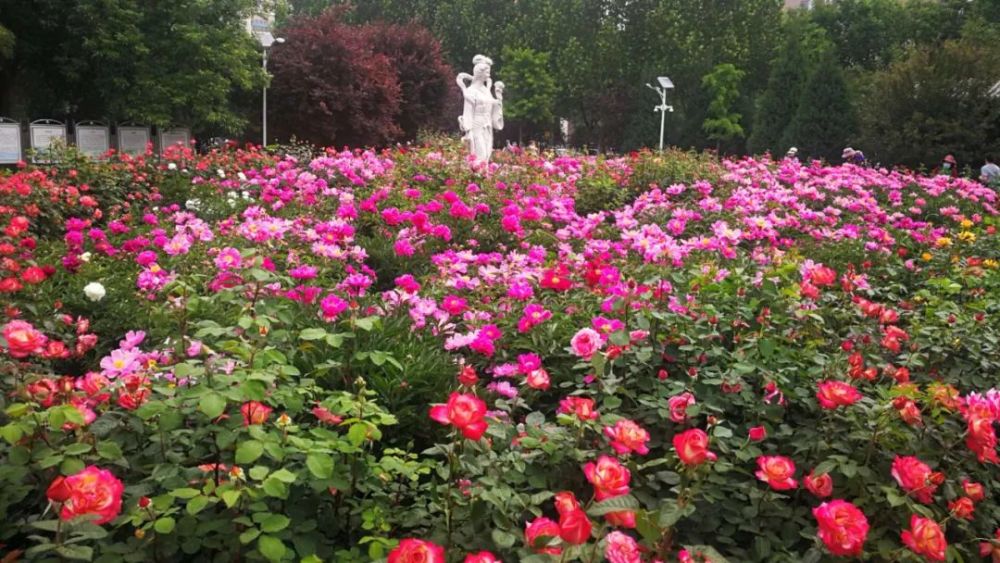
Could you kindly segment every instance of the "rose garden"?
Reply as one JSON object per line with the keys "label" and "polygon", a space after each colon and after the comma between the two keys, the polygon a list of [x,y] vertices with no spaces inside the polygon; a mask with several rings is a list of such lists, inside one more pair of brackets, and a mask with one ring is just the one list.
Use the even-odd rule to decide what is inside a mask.
{"label": "rose garden", "polygon": [[618,158],[495,154],[491,164],[470,166],[460,146],[445,143],[404,150],[336,152],[309,158],[232,149],[201,155],[175,149],[164,158],[117,156],[98,164],[67,155],[56,164],[24,168],[2,178],[3,402],[0,535],[7,548],[33,558],[154,561],[242,559],[448,561],[818,561],[840,556],[886,561],[999,558],[997,448],[1000,280],[996,194],[978,182],[788,160],[720,160],[682,152],[641,152]]}
{"label": "rose garden", "polygon": [[885,0],[704,2],[700,0],[384,0],[347,4],[336,0],[0,1],[0,562],[132,562],[645,563],[1000,562],[1000,172],[1000,4],[995,0]]}

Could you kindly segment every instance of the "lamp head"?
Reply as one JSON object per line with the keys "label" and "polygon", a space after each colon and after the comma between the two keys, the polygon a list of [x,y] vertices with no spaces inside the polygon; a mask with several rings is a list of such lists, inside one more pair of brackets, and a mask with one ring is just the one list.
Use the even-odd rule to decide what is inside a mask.
{"label": "lamp head", "polygon": [[657,81],[662,88],[669,90],[674,89],[674,85],[668,77],[664,76],[659,76],[661,77],[657,77]]}

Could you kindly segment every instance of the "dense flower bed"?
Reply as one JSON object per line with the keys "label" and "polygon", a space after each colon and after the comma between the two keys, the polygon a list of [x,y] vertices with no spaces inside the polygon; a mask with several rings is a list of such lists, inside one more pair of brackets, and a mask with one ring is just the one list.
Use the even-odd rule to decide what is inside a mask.
{"label": "dense flower bed", "polygon": [[472,170],[450,145],[380,153],[329,151],[314,159],[231,150],[200,157],[181,151],[162,161],[124,158],[97,165],[70,158],[51,168],[19,170],[0,179],[0,288],[5,298],[0,363],[3,414],[0,418],[0,550],[33,558],[127,560],[467,561],[818,561],[838,555],[880,561],[1000,558],[1000,483],[995,426],[1000,417],[1000,255],[997,194],[976,182],[855,167],[753,159],[716,162],[698,155],[639,153],[616,159],[503,154],[489,169]]}

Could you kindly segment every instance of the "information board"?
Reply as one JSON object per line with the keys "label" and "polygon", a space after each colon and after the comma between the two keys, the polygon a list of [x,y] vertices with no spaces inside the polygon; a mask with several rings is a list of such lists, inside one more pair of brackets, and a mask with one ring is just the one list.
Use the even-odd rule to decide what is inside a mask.
{"label": "information board", "polygon": [[2,122],[0,125],[0,164],[11,164],[19,162],[22,158],[21,135],[20,124],[16,122]]}
{"label": "information board", "polygon": [[100,124],[76,125],[76,147],[85,155],[94,159],[102,158],[106,154],[110,147],[110,135],[109,128]]}
{"label": "information board", "polygon": [[136,156],[145,154],[148,145],[151,139],[149,128],[140,126],[118,126],[117,131],[119,152]]}
{"label": "information board", "polygon": [[190,138],[190,133],[189,129],[179,128],[167,129],[160,130],[160,150],[162,155],[168,147],[172,147],[179,144],[187,148]]}
{"label": "information board", "polygon": [[34,122],[29,126],[31,148],[36,151],[35,162],[51,162],[45,154],[56,141],[66,144],[66,126],[56,121],[48,120],[41,120]]}

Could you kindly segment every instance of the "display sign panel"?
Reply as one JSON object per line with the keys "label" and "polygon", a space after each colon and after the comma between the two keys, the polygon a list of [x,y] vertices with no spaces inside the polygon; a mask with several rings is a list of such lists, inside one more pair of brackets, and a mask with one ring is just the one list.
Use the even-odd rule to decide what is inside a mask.
{"label": "display sign panel", "polygon": [[187,148],[190,138],[190,133],[189,129],[179,128],[173,129],[165,129],[160,131],[160,150],[162,155],[168,147],[172,147],[179,144]]}
{"label": "display sign panel", "polygon": [[140,126],[118,126],[117,131],[119,152],[136,156],[145,154],[148,144],[150,143],[151,137],[149,128]]}
{"label": "display sign panel", "polygon": [[0,125],[0,164],[13,164],[19,162],[22,157],[21,134],[20,124],[16,122],[2,122]]}
{"label": "display sign panel", "polygon": [[96,159],[101,158],[106,154],[110,147],[110,132],[108,127],[98,124],[76,125],[76,146],[82,153],[91,158]]}
{"label": "display sign panel", "polygon": [[66,139],[66,129],[65,125],[57,121],[51,120],[39,120],[30,124],[29,129],[30,143],[33,150],[36,151],[35,162],[51,162],[47,154],[54,143],[59,142],[65,145]]}

